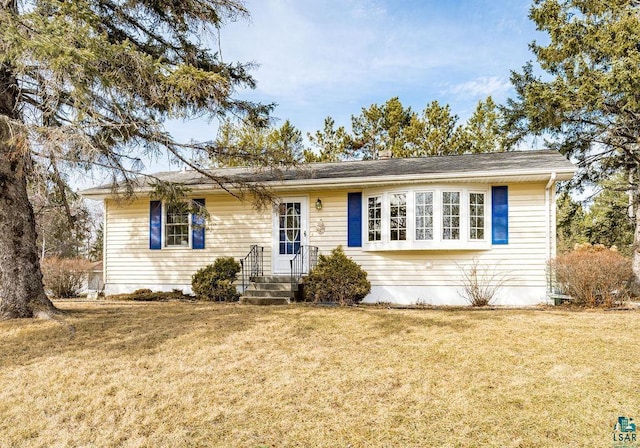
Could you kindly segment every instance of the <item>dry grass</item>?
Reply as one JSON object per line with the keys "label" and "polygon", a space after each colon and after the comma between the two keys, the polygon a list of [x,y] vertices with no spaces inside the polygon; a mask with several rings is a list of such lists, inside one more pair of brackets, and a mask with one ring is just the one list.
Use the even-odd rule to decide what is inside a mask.
{"label": "dry grass", "polygon": [[622,312],[549,310],[398,310],[362,308],[265,307],[203,303],[66,303],[57,304],[69,312],[64,325],[49,321],[0,321],[0,446],[53,447],[165,447],[188,446],[253,447],[383,447],[474,446],[519,447],[612,446],[612,427],[619,415],[640,418],[640,396],[636,391],[640,373],[637,352],[640,330],[637,311]]}

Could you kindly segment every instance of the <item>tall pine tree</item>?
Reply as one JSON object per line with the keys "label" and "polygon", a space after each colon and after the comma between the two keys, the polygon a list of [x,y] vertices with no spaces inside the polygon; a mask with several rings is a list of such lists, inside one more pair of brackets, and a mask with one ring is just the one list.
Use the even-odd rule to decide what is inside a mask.
{"label": "tall pine tree", "polygon": [[628,180],[624,188],[632,192],[635,230],[633,258],[634,272],[640,279],[640,125],[640,3],[636,0],[535,0],[529,14],[539,30],[548,33],[548,43],[542,44],[533,41],[531,47],[542,70],[547,73],[544,77],[536,75],[532,63],[525,66],[521,72],[511,75],[517,96],[509,101],[504,110],[510,132],[508,143],[513,143],[529,135],[541,135],[547,137],[549,147],[557,149],[578,162],[580,172],[574,181],[582,186],[605,180],[616,174]]}
{"label": "tall pine tree", "polygon": [[210,36],[209,44],[215,39],[216,29],[229,20],[247,16],[247,11],[239,0],[188,0],[172,1],[150,0],[0,0],[0,318],[49,316],[56,311],[44,293],[36,243],[36,234],[33,210],[27,195],[27,183],[34,164],[46,160],[58,169],[103,167],[132,191],[132,174],[146,156],[165,154],[195,169],[201,168],[192,161],[197,153],[216,155],[217,149],[205,144],[176,142],[163,126],[167,119],[186,119],[197,116],[223,117],[230,113],[243,116],[257,124],[264,123],[270,107],[234,99],[236,89],[255,86],[249,73],[250,65],[223,62],[218,54],[210,53],[204,36]]}

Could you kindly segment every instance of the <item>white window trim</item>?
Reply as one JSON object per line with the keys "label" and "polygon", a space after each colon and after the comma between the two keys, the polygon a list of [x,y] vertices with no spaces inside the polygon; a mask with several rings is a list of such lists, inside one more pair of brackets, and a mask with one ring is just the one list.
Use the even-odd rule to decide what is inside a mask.
{"label": "white window trim", "polygon": [[[188,214],[188,245],[167,245],[167,239],[166,228],[168,220],[167,219],[168,205],[164,200],[162,203],[162,223],[161,227],[162,249],[171,250],[181,250],[192,249],[192,239],[193,227],[192,223],[193,219],[191,211]],[[189,199],[190,202],[192,199]]]}
{"label": "white window trim", "polygon": [[[491,248],[491,227],[490,186],[466,185],[450,184],[452,185],[440,185],[387,189],[371,189],[363,192],[363,216],[367,218],[362,220],[363,251],[394,251],[417,250],[487,250]],[[443,192],[460,192],[460,238],[456,240],[444,240],[442,236],[443,220],[442,211],[443,213],[442,196]],[[415,193],[433,192],[433,240],[416,240]],[[407,241],[390,241],[390,194],[406,193],[407,221]],[[484,219],[484,240],[471,240],[470,235],[470,224],[469,201],[470,193],[481,193],[485,195]],[[380,196],[382,200],[382,241],[368,241],[368,198]]]}

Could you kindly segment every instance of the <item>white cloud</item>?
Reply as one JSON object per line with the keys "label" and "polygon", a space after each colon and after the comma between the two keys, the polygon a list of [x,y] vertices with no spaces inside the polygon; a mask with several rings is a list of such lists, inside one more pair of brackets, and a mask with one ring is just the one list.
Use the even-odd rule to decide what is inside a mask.
{"label": "white cloud", "polygon": [[451,105],[453,111],[461,115],[470,113],[478,99],[491,95],[498,101],[506,98],[510,85],[507,78],[510,69],[518,69],[527,58],[527,29],[514,30],[523,13],[515,13],[514,9],[526,11],[528,0],[469,0],[465,5],[434,0],[407,3],[382,0],[247,0],[246,5],[251,13],[251,21],[233,23],[221,28],[223,53],[226,61],[256,61],[260,66],[252,72],[259,85],[255,91],[242,93],[246,97],[263,102],[276,102],[278,106],[274,115],[284,119],[288,118],[305,132],[320,128],[326,115],[347,120],[350,115],[374,102],[383,102],[393,96],[400,96],[403,103],[419,109],[434,99]]}
{"label": "white cloud", "polygon": [[460,96],[471,96],[475,98],[485,97],[489,96],[501,98],[512,88],[511,84],[509,80],[495,76],[491,76],[487,77],[481,77],[454,85],[447,88],[446,90],[452,94]]}

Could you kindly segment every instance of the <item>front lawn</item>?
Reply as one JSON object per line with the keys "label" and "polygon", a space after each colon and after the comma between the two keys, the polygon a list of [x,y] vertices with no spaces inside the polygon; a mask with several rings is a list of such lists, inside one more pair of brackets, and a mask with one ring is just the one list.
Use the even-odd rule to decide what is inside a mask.
{"label": "front lawn", "polygon": [[499,310],[395,310],[380,308],[327,308],[302,305],[267,307],[207,303],[57,302],[58,307],[70,311],[63,323],[48,321],[0,321],[0,447],[101,446],[147,447],[208,446],[233,447],[448,447],[471,446],[516,447],[613,446],[613,428],[619,416],[640,418],[640,364],[637,359],[640,328],[637,311]]}

